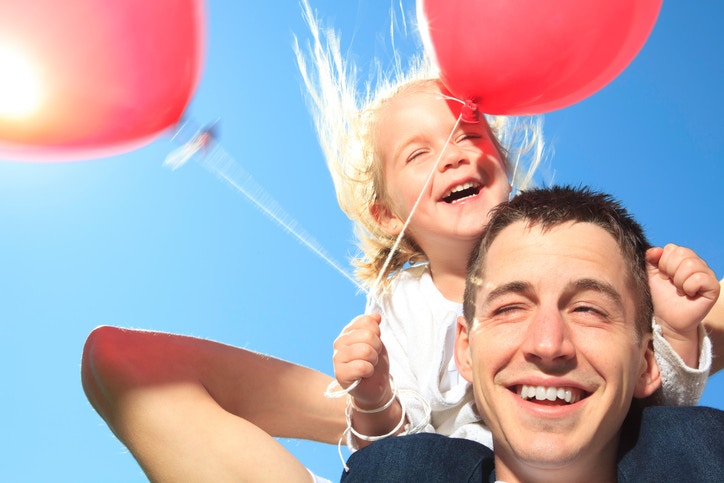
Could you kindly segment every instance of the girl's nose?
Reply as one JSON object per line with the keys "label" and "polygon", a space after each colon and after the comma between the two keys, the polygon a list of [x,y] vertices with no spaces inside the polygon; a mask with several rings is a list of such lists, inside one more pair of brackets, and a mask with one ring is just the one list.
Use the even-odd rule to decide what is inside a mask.
{"label": "girl's nose", "polygon": [[462,164],[468,163],[469,159],[463,151],[453,144],[449,144],[445,147],[445,151],[439,163],[438,168],[441,173],[451,168],[456,168]]}

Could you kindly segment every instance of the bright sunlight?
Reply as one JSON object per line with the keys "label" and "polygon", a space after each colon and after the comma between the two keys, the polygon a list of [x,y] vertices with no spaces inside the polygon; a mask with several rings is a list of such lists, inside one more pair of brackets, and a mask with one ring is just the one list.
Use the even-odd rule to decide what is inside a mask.
{"label": "bright sunlight", "polygon": [[26,116],[34,112],[40,104],[40,87],[37,73],[29,59],[19,51],[0,45],[0,117],[7,117],[18,118]]}

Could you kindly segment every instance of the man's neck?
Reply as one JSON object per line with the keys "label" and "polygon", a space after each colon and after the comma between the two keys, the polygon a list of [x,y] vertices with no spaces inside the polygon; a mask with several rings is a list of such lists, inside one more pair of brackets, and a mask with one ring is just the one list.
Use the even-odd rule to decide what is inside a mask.
{"label": "man's neck", "polygon": [[496,482],[513,483],[558,483],[567,482],[606,483],[615,483],[617,480],[616,463],[614,458],[606,462],[574,463],[559,467],[540,467],[532,466],[522,462],[518,462],[514,465],[507,465],[496,453],[495,463]]}

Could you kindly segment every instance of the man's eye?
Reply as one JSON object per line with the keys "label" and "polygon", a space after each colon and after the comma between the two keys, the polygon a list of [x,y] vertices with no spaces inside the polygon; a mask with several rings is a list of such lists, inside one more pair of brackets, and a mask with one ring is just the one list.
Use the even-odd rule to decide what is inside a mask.
{"label": "man's eye", "polygon": [[605,317],[606,315],[603,311],[594,307],[590,306],[579,306],[574,308],[573,312],[584,313],[588,313]]}
{"label": "man's eye", "polygon": [[496,308],[493,312],[494,315],[511,315],[523,309],[522,305],[514,304],[510,304],[512,305],[507,305]]}

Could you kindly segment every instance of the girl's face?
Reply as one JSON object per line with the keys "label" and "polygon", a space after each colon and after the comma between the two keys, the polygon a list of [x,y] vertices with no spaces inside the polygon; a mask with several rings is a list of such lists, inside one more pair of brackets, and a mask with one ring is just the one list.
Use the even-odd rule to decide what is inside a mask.
{"label": "girl's face", "polygon": [[451,135],[462,106],[459,102],[443,99],[441,89],[434,83],[426,83],[398,94],[380,109],[377,125],[376,140],[377,157],[381,160],[385,185],[383,202],[372,208],[380,224],[390,233],[399,233],[436,162],[435,172],[412,218],[407,232],[428,255],[433,243],[442,244],[460,240],[476,240],[486,224],[489,211],[508,198],[510,187],[503,161],[484,119],[477,123],[460,123]]}

